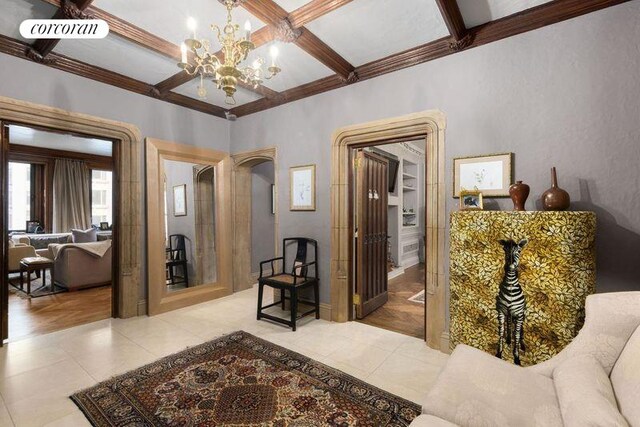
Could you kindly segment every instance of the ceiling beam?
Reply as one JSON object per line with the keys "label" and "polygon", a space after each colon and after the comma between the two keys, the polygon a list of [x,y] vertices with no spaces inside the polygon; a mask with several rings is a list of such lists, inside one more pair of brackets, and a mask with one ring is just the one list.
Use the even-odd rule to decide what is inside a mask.
{"label": "ceiling beam", "polygon": [[[181,58],[181,51],[179,46],[149,32],[126,21],[96,7],[90,6],[85,10],[86,14],[96,19],[101,19],[108,23],[111,32],[127,40],[161,55],[179,61]],[[192,80],[196,76],[190,76],[186,73],[181,71],[157,84],[156,87],[163,94],[167,93],[177,87]],[[271,32],[266,29],[261,31],[259,30],[253,34],[252,39],[257,47],[271,40]],[[274,96],[278,93],[261,85],[256,88],[248,85],[239,84],[246,89],[264,96]],[[60,0],[43,0],[48,3],[61,8]],[[216,55],[220,57],[221,53],[217,51]]]}
{"label": "ceiling beam", "polygon": [[355,67],[340,55],[322,41],[304,26],[295,27],[291,22],[291,16],[285,10],[272,0],[248,0],[242,3],[242,7],[252,14],[271,26],[275,39],[280,41],[289,43],[292,42],[329,68],[345,80],[354,78],[353,72]]}
{"label": "ceiling beam", "polygon": [[[593,12],[627,2],[632,0],[555,0],[507,17],[472,28],[468,30],[471,42],[467,48],[477,47]],[[449,43],[451,39],[446,37],[356,68],[355,72],[361,81],[460,52]],[[231,113],[239,117],[257,112],[348,85],[350,81],[343,81],[336,76],[332,76],[281,92],[280,97],[270,100],[259,100],[231,109]]]}
{"label": "ceiling beam", "polygon": [[41,64],[116,87],[139,94],[148,96],[218,117],[225,118],[225,109],[172,92],[162,97],[153,85],[95,66],[52,52],[46,58],[34,59],[27,54],[27,44],[0,34],[0,52],[24,59],[33,60]]}
{"label": "ceiling beam", "polygon": [[[88,8],[93,0],[64,0],[59,4],[59,8],[51,19],[83,19],[87,17],[81,12]],[[32,45],[32,54],[36,54],[44,58],[53,50],[55,46],[59,43],[60,39],[36,39]]]}
{"label": "ceiling beam", "polygon": [[456,0],[436,0],[436,2],[447,27],[452,38],[450,45],[451,49],[456,50],[462,50],[470,45],[472,41],[471,36],[467,29],[457,2]]}
{"label": "ceiling beam", "polygon": [[332,70],[344,79],[348,79],[352,74],[354,70],[354,66],[352,65],[340,55],[332,49],[307,29],[303,28],[294,43],[316,59]]}
{"label": "ceiling beam", "polygon": [[313,0],[290,13],[288,19],[291,24],[294,28],[299,28],[349,3],[354,0]]}

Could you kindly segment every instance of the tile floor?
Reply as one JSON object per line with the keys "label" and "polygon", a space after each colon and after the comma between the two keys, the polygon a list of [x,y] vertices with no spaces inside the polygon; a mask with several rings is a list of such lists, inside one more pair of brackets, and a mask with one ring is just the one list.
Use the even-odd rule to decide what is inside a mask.
{"label": "tile floor", "polygon": [[329,365],[404,398],[420,403],[446,361],[447,355],[428,348],[422,340],[355,322],[335,323],[307,318],[303,321],[297,331],[293,332],[282,326],[255,320],[255,304],[257,292],[253,289],[224,298],[153,317],[140,317],[128,319],[108,319],[37,337],[10,342],[0,349],[0,426],[89,426],[88,422],[68,397],[72,393],[115,375],[120,374],[185,348],[236,330],[243,330]]}

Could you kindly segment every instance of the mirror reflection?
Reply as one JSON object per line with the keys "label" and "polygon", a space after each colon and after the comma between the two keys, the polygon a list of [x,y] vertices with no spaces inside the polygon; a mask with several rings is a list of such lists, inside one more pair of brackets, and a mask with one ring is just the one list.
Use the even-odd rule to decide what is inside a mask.
{"label": "mirror reflection", "polygon": [[215,233],[215,167],[211,165],[197,164],[187,162],[163,159],[164,221],[166,265],[166,285],[169,292],[205,284],[215,283],[217,279]]}

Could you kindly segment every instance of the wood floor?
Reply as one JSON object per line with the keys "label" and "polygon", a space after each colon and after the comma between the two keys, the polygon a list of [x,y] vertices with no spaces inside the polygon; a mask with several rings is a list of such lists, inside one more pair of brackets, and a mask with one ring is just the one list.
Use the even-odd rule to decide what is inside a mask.
{"label": "wood floor", "polygon": [[425,333],[425,305],[407,300],[419,292],[425,289],[424,279],[425,277],[424,264],[419,264],[405,270],[405,273],[393,279],[389,280],[388,288],[389,298],[386,304],[359,321],[366,324],[405,334],[411,336],[424,339]]}
{"label": "wood floor", "polygon": [[30,299],[22,299],[14,293],[9,294],[9,339],[13,340],[24,337],[44,334],[111,317],[111,285],[101,287],[62,293]]}

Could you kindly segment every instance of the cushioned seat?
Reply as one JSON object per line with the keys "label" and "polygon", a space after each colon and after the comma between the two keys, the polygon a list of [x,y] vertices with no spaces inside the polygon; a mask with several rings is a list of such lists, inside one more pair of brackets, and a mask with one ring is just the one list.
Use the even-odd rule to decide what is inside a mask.
{"label": "cushioned seat", "polygon": [[553,379],[505,362],[487,353],[465,345],[458,345],[440,375],[439,379],[429,393],[423,408],[425,413],[465,426],[487,425],[498,426],[517,426],[521,427],[532,426],[563,426],[560,410],[557,399]]}
{"label": "cushioned seat", "polygon": [[37,257],[30,257],[22,258],[20,262],[26,265],[45,264],[54,262],[51,259],[43,257],[35,256]]}

